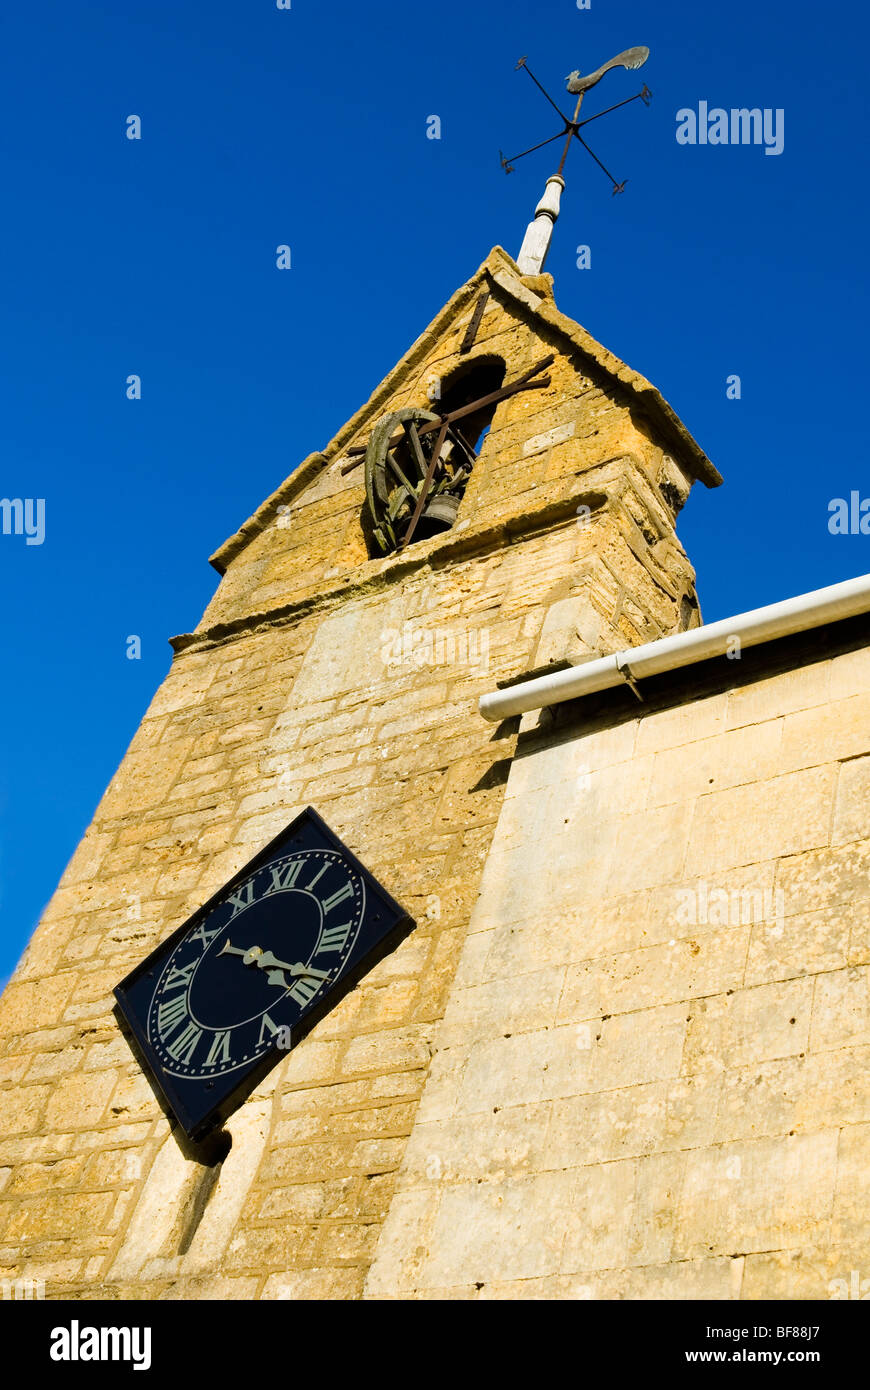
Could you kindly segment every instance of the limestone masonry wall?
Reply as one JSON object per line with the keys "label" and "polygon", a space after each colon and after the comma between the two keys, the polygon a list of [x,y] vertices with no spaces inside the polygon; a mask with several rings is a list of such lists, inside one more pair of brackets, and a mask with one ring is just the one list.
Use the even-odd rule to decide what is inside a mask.
{"label": "limestone masonry wall", "polygon": [[794,669],[744,678],[735,660],[730,689],[693,699],[691,673],[685,673],[682,697],[647,708],[528,718],[511,771],[481,885],[393,1201],[366,1288],[368,1297],[828,1299],[866,1275],[870,1179],[870,648],[865,646]]}

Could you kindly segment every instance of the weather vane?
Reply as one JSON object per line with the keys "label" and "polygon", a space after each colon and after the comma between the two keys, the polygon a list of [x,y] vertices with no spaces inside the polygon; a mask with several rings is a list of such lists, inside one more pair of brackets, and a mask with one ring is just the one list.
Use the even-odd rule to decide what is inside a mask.
{"label": "weather vane", "polygon": [[566,80],[568,93],[578,97],[573,118],[568,118],[530,70],[524,56],[519,61],[516,69],[524,69],[562,120],[564,126],[557,134],[508,159],[500,152],[502,166],[508,174],[512,172],[516,161],[564,137],[565,143],[557,173],[549,178],[544,196],[536,209],[535,220],[529,225],[518,260],[519,267],[526,274],[538,273],[542,270],[552,236],[553,227],[559,214],[561,193],[565,186],[563,173],[572,142],[576,138],[610,180],[613,194],[624,192],[626,181],[617,182],[580,133],[583,127],[621,107],[640,99],[649,106],[652,94],[646,84],[638,93],[582,121],[579,117],[585,95],[611,70],[618,67],[635,70],[644,65],[649,56],[649,49],[642,46],[624,51],[585,77],[575,70]]}

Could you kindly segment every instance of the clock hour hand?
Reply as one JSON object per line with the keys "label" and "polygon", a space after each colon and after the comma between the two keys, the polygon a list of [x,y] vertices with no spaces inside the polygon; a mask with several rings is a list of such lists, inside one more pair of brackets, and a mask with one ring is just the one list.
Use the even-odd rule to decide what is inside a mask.
{"label": "clock hour hand", "polygon": [[[308,976],[320,980],[325,980],[329,977],[326,972],[319,971],[305,966],[301,963],[291,964],[278,959],[271,951],[260,952],[257,961],[258,968],[267,969],[271,967],[275,968],[274,972],[285,971],[294,977]],[[269,975],[270,983],[278,983]]]}
{"label": "clock hour hand", "polygon": [[268,982],[287,989],[287,983],[282,972],[287,972],[291,977],[298,978],[307,976],[322,981],[328,978],[327,973],[307,967],[301,963],[291,964],[280,960],[270,951],[264,951],[258,945],[245,950],[235,947],[228,938],[217,954],[234,954],[240,956],[247,966],[255,964],[260,969],[269,969]]}

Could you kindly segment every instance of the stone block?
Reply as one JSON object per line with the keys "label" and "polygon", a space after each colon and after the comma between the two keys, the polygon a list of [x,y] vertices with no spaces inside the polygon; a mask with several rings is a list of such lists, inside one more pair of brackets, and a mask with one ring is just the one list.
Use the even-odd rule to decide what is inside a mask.
{"label": "stone block", "polygon": [[30,1086],[0,1091],[0,1135],[16,1137],[34,1132],[41,1127],[43,1114],[51,1091],[51,1087],[44,1085],[30,1085]]}
{"label": "stone block", "polygon": [[564,969],[554,968],[523,976],[521,985],[511,978],[494,980],[482,985],[454,991],[451,995],[438,1035],[440,1047],[454,1047],[496,1033],[528,1032],[553,1024],[564,979]]}
{"label": "stone block", "polygon": [[828,1237],[836,1181],[838,1132],[831,1130],[810,1135],[758,1140],[691,1152],[687,1155],[685,1176],[680,1194],[673,1257],[683,1259],[714,1255],[771,1251],[820,1241]]}
{"label": "stone block", "polygon": [[672,748],[655,754],[649,797],[650,807],[686,800],[764,779],[777,773],[783,720],[769,720],[762,723],[750,725],[695,742],[688,747]]}
{"label": "stone block", "polygon": [[843,1088],[843,1067],[831,1064],[842,1054],[826,1054],[819,1057],[795,1056],[760,1062],[727,1070],[720,1077],[720,1099],[714,1132],[715,1143],[723,1143],[809,1131],[839,1123],[851,1107],[843,1103],[850,1088],[853,1098],[851,1102],[862,1114],[870,1096],[870,1087],[864,1086],[864,1100],[855,1094],[861,1085]]}
{"label": "stone block", "polygon": [[781,756],[783,770],[812,767],[870,753],[870,691],[843,700],[832,702],[787,716],[784,723]]}
{"label": "stone block", "polygon": [[816,980],[810,1036],[810,1047],[813,1052],[856,1047],[870,1043],[870,967],[862,966],[820,975]]}
{"label": "stone block", "polygon": [[437,1187],[428,1184],[426,1188],[413,1188],[397,1192],[383,1227],[375,1255],[365,1285],[365,1298],[406,1296],[420,1285],[422,1271],[426,1261],[441,1194]]}
{"label": "stone block", "polygon": [[829,840],[831,811],[837,772],[834,766],[823,766],[782,776],[763,782],[712,793],[698,799],[685,862],[685,874],[690,877],[711,876],[721,870],[790,855],[827,845]]}
{"label": "stone block", "polygon": [[[742,1298],[749,1300],[802,1301],[829,1301],[843,1297],[863,1296],[870,1291],[870,1285],[862,1287],[863,1273],[866,1263],[866,1240],[856,1248],[849,1249],[831,1245],[826,1232],[821,1240],[811,1243],[806,1241],[789,1249],[780,1249],[746,1255]],[[857,1286],[858,1293],[850,1292]]]}
{"label": "stone block", "polygon": [[682,874],[691,827],[694,839],[695,831],[693,823],[694,802],[684,801],[625,816],[620,822],[618,837],[611,858],[607,890],[611,894],[622,894],[679,880]]}
{"label": "stone block", "polygon": [[71,971],[35,981],[12,981],[6,988],[0,998],[0,1036],[31,1032],[35,1029],[56,1024],[61,1020],[64,1008],[74,991],[78,978],[75,972]]}
{"label": "stone block", "polygon": [[82,1184],[85,1189],[97,1189],[131,1184],[139,1181],[143,1173],[144,1157],[142,1152],[134,1148],[102,1150],[91,1155],[86,1161],[82,1177]]}
{"label": "stone block", "polygon": [[360,1270],[360,1286],[364,1271],[370,1264],[377,1242],[379,1227],[372,1223],[337,1222],[327,1224],[322,1228],[317,1258],[324,1263],[336,1268],[349,1265],[363,1266]]}
{"label": "stone block", "polygon": [[[846,966],[850,959],[849,950],[853,932],[867,918],[861,904],[844,903],[812,912],[779,918],[754,924],[746,965],[745,982],[746,986],[836,970]],[[783,894],[782,905],[788,907]]]}
{"label": "stone block", "polygon": [[379,1074],[385,1071],[395,1070],[420,1069],[428,1067],[430,1052],[427,1028],[419,1026],[362,1035],[352,1040],[349,1044],[342,1060],[341,1069],[344,1076]]}
{"label": "stone block", "polygon": [[[613,1162],[655,1151],[661,1144],[666,1125],[667,1084],[657,1082],[632,1087],[570,1097],[554,1101],[546,1141],[545,1167],[557,1169]],[[533,1108],[529,1107],[521,1113],[534,1113]]]}
{"label": "stone block", "polygon": [[550,1109],[547,1105],[528,1106],[521,1105],[508,1109],[491,1106],[488,1111],[474,1116],[416,1125],[406,1151],[401,1180],[411,1186],[421,1186],[427,1181],[446,1183],[466,1182],[472,1180],[493,1182],[557,1166],[546,1160],[545,1145]]}
{"label": "stone block", "polygon": [[807,1050],[812,1012],[813,980],[808,978],[741,989],[733,994],[698,1000],[689,1006],[683,1074],[688,1075],[796,1055]]}
{"label": "stone block", "polygon": [[600,1015],[622,1014],[663,1004],[723,993],[740,985],[743,979],[750,928],[737,926],[697,934],[696,938],[603,957],[569,967],[557,1017],[559,1024]]}
{"label": "stone block", "polygon": [[[680,1301],[729,1301],[741,1298],[744,1256],[678,1261],[632,1268],[627,1270],[603,1272],[593,1278],[585,1297],[603,1300],[675,1302]],[[555,1296],[570,1297],[570,1293],[557,1288]]]}
{"label": "stone block", "polygon": [[728,698],[726,694],[720,694],[678,705],[669,709],[648,713],[640,722],[637,737],[637,754],[655,753],[671,748],[681,748],[687,745],[723,732],[726,720]]}
{"label": "stone block", "polygon": [[551,1030],[549,1034],[549,1055],[542,1084],[541,1098],[559,1098],[639,1085],[650,1082],[678,1078],[686,1031],[687,1006],[680,1004],[648,1009],[609,1018],[588,1020]]}
{"label": "stone block", "polygon": [[565,1173],[549,1173],[497,1183],[475,1183],[443,1188],[429,1244],[429,1254],[418,1277],[420,1287],[436,1288],[489,1282],[493,1280],[533,1278],[557,1272],[565,1233],[565,1215],[572,1209],[576,1175]]}
{"label": "stone block", "polygon": [[554,1223],[554,1236],[560,1226],[565,1231],[559,1262],[559,1270],[563,1275],[609,1268],[621,1268],[628,1262],[638,1167],[634,1161],[617,1161],[606,1164],[579,1168],[570,1173],[554,1174],[554,1191],[552,1196],[547,1192],[544,1211]]}
{"label": "stone block", "polygon": [[83,1250],[93,1246],[93,1242],[106,1225],[114,1200],[111,1193],[91,1194],[77,1192],[65,1194],[52,1194],[22,1201],[16,1207],[5,1230],[4,1240],[21,1244],[55,1240],[77,1243]]}
{"label": "stone block", "polygon": [[[870,1123],[849,1125],[842,1130],[839,1143],[836,1186],[831,1235],[832,1245],[854,1248],[863,1242],[866,1249],[868,1214],[870,1207]],[[865,1263],[861,1265],[862,1280],[866,1281],[862,1290],[864,1296],[870,1295],[870,1272]]]}
{"label": "stone block", "polygon": [[331,1267],[300,1270],[296,1272],[273,1274],[267,1279],[260,1296],[265,1299],[295,1301],[355,1300],[361,1297],[365,1271],[353,1268],[341,1270]]}
{"label": "stone block", "polygon": [[397,1138],[364,1140],[354,1146],[351,1164],[353,1169],[369,1175],[381,1174],[395,1170],[400,1165],[407,1141],[403,1136]]}
{"label": "stone block", "polygon": [[79,1157],[20,1165],[14,1172],[14,1176],[9,1186],[9,1196],[30,1195],[72,1187],[76,1184],[82,1171],[83,1162]]}
{"label": "stone block", "polygon": [[739,685],[728,694],[726,728],[732,729],[773,720],[778,721],[782,716],[826,704],[831,696],[831,662],[823,661]]}
{"label": "stone block", "polygon": [[870,756],[864,756],[842,763],[836,797],[831,845],[846,844],[859,839],[870,840]]}
{"label": "stone block", "polygon": [[847,699],[855,695],[870,692],[870,646],[862,646],[850,652],[842,653],[831,659],[831,672],[830,695],[833,700]]}
{"label": "stone block", "polygon": [[679,1201],[688,1159],[686,1152],[651,1153],[638,1159],[635,1166],[634,1185],[627,1204],[631,1218],[627,1244],[623,1265],[659,1265],[669,1262],[676,1237],[679,1218]]}

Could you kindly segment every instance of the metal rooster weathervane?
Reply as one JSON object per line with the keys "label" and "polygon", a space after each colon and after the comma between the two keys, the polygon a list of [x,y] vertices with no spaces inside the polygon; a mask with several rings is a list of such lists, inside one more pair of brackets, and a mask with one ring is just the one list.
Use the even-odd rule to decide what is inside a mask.
{"label": "metal rooster weathervane", "polygon": [[635,70],[644,65],[649,56],[649,48],[641,46],[626,50],[585,77],[575,70],[566,79],[568,93],[578,96],[573,118],[568,118],[530,70],[525,56],[518,61],[517,69],[524,69],[563,121],[563,127],[557,134],[518,154],[507,158],[500,152],[501,163],[507,174],[513,172],[516,161],[564,137],[565,144],[557,172],[548,181],[544,197],[536,210],[535,220],[529,226],[518,260],[521,270],[529,275],[541,271],[548,250],[554,224],[559,214],[561,192],[565,185],[562,176],[572,141],[576,138],[611,181],[613,194],[624,192],[626,181],[617,182],[580,133],[584,126],[636,100],[641,100],[648,106],[653,94],[645,84],[640,92],[582,121],[579,117],[585,95],[610,71],[618,67]]}

